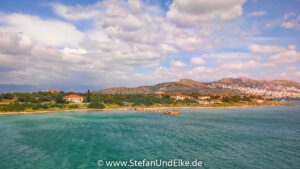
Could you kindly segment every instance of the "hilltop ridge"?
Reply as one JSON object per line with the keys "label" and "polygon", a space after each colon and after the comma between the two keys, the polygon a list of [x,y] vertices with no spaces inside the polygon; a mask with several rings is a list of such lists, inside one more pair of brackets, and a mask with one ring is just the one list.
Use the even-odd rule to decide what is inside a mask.
{"label": "hilltop ridge", "polygon": [[203,83],[190,79],[182,79],[176,82],[171,82],[161,83],[151,86],[142,86],[134,88],[128,88],[122,87],[116,88],[112,88],[101,90],[94,91],[95,93],[108,94],[147,94],[170,93],[188,93],[186,94],[195,93],[217,95],[231,94],[229,95],[240,94],[247,94],[260,95],[272,97],[300,97],[300,83],[294,81],[288,80],[273,80],[269,81],[265,80],[256,80],[248,78],[242,77],[244,78],[227,78],[212,82],[208,83]]}

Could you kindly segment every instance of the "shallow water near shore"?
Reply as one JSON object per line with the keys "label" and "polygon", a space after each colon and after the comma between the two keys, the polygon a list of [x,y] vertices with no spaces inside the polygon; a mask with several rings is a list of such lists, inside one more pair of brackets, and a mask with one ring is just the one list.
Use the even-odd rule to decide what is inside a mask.
{"label": "shallow water near shore", "polygon": [[[26,169],[37,168],[107,168],[97,166],[97,161],[102,160],[106,161],[111,160],[161,160],[180,159],[188,161],[201,160],[204,164],[202,168],[262,168],[300,168],[300,102],[295,102],[296,106],[284,107],[286,106],[272,107],[274,106],[224,109],[182,109],[178,116],[153,113],[129,111],[76,112],[43,114],[9,115],[0,116],[0,168],[22,168]],[[187,167],[175,167],[179,168],[189,168]]]}

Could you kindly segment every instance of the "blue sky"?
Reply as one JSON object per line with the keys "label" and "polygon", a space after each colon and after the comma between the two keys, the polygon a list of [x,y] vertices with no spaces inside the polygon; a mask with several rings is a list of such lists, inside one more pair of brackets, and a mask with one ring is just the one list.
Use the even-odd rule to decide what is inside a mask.
{"label": "blue sky", "polygon": [[149,85],[169,81],[176,81],[183,78],[189,78],[203,82],[207,82],[229,77],[245,77],[270,80],[275,79],[287,79],[300,81],[300,50],[300,0],[229,0],[225,1],[215,0],[187,0],[183,1],[175,0],[160,1],[140,0],[76,0],[55,1],[27,0],[12,0],[10,1],[0,1],[0,72],[0,84],[24,84],[61,86],[84,85],[95,86],[100,88],[122,86],[130,87],[142,85]]}

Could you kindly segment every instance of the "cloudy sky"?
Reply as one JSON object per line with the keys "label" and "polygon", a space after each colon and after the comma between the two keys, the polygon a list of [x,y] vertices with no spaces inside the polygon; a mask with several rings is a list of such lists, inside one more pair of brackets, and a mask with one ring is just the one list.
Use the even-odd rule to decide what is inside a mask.
{"label": "cloudy sky", "polygon": [[89,85],[101,88],[123,86],[130,87],[142,85],[152,85],[160,82],[175,81],[184,78],[189,78],[203,82],[207,82],[229,77],[247,77],[257,79],[288,79],[300,82],[300,0],[168,0],[161,1],[157,0],[73,0],[53,1],[31,0],[0,1],[0,84],[18,84],[67,86],[74,85]]}

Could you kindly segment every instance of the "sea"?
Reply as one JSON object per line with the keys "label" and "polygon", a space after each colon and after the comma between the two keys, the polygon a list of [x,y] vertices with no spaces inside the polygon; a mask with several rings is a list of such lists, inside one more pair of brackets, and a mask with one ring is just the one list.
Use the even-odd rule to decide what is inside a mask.
{"label": "sea", "polygon": [[107,111],[37,114],[15,115],[0,115],[0,169],[74,169],[97,168],[186,168],[227,169],[300,169],[300,102],[288,102],[296,106],[272,106],[237,108],[222,108],[182,109],[180,115],[171,115],[133,111]]}

